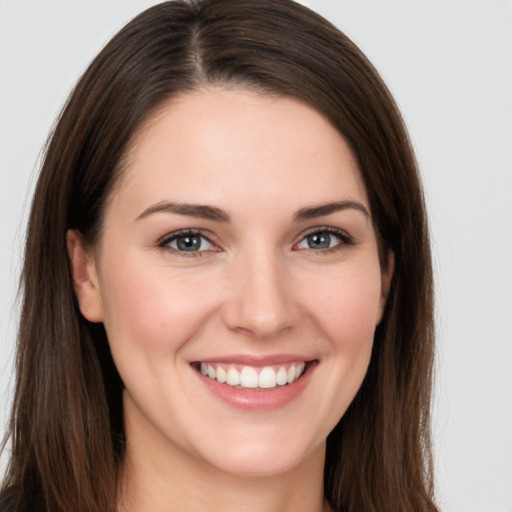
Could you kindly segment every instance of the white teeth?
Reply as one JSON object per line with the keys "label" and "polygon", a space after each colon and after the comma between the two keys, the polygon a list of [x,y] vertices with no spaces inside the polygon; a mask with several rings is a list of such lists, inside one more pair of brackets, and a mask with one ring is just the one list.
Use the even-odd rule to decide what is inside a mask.
{"label": "white teeth", "polygon": [[255,369],[247,366],[242,369],[240,376],[240,385],[245,388],[258,388],[258,375]]}
{"label": "white teeth", "polygon": [[226,382],[228,385],[235,386],[239,385],[241,381],[240,378],[240,373],[234,368],[229,368],[228,372],[227,373],[227,378]]}
{"label": "white teeth", "polygon": [[270,388],[275,388],[277,379],[276,373],[273,369],[269,367],[264,367],[261,371],[258,377],[258,387],[267,389]]}
{"label": "white teeth", "polygon": [[295,380],[297,380],[301,375],[302,374],[305,367],[305,363],[300,363],[296,365],[295,370]]}
{"label": "white teeth", "polygon": [[214,368],[210,365],[208,365],[207,369],[207,373],[210,378],[215,379],[216,377],[216,372]]}
{"label": "white teeth", "polygon": [[287,373],[286,368],[282,367],[278,370],[276,377],[276,381],[277,385],[284,385],[288,383],[287,377]]}
{"label": "white teeth", "polygon": [[241,371],[233,366],[228,366],[227,372],[223,366],[201,362],[199,366],[201,374],[222,383],[226,383],[227,385],[253,389],[257,388],[264,389],[270,389],[295,382],[304,372],[306,364],[303,362],[297,363],[293,363],[288,366],[273,367],[269,366],[262,368],[261,370],[248,366],[243,367]]}
{"label": "white teeth", "polygon": [[221,383],[225,383],[227,379],[227,375],[225,371],[222,367],[219,366],[217,369],[216,374],[217,381]]}

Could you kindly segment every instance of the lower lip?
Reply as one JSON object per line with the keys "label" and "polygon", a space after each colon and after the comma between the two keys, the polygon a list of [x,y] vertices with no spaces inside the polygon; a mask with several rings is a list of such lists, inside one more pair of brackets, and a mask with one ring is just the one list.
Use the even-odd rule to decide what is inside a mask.
{"label": "lower lip", "polygon": [[231,406],[240,409],[254,411],[268,411],[283,408],[301,395],[307,386],[318,363],[314,362],[309,364],[305,373],[297,380],[290,384],[269,389],[239,389],[222,383],[203,375],[195,370],[199,378],[207,387],[211,392],[221,400]]}

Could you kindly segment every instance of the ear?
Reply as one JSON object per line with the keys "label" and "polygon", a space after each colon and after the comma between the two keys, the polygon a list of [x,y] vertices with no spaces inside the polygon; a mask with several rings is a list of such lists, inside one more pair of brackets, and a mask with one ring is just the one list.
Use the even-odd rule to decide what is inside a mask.
{"label": "ear", "polygon": [[82,238],[78,231],[74,230],[69,230],[66,237],[68,254],[72,271],[74,286],[80,309],[84,317],[91,322],[103,322],[103,307],[99,283],[94,254],[92,250],[86,247]]}
{"label": "ear", "polygon": [[395,257],[393,251],[389,250],[387,253],[386,258],[382,265],[381,272],[381,295],[380,302],[379,315],[377,325],[382,319],[382,318],[387,300],[395,267]]}

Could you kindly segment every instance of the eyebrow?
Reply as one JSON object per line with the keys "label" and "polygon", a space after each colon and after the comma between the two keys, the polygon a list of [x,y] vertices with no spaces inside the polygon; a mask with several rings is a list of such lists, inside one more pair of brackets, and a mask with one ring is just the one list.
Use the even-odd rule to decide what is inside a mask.
{"label": "eyebrow", "polygon": [[308,220],[323,216],[329,215],[338,211],[349,209],[354,209],[362,213],[369,219],[370,215],[367,209],[362,203],[355,201],[340,201],[323,204],[321,205],[300,209],[295,216],[295,221],[301,221]]}
{"label": "eyebrow", "polygon": [[[220,222],[230,222],[230,216],[223,210],[213,206],[187,203],[167,202],[164,201],[151,206],[145,210],[138,216],[136,220],[141,220],[155,213],[170,213],[209,220]],[[354,201],[338,201],[301,209],[295,214],[294,221],[296,222],[313,219],[319,217],[329,215],[338,211],[349,209],[354,209],[362,213],[369,219],[370,215],[364,204]]]}
{"label": "eyebrow", "polygon": [[145,210],[138,216],[136,220],[141,220],[155,213],[171,213],[198,218],[220,222],[230,222],[230,217],[225,211],[213,206],[186,203],[166,202],[161,202],[151,206]]}

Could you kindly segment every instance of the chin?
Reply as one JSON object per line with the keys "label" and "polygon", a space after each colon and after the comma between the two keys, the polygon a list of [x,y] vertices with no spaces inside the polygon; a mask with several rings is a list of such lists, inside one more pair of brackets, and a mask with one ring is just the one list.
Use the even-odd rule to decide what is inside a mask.
{"label": "chin", "polygon": [[209,450],[207,455],[201,458],[221,472],[242,477],[272,477],[297,471],[302,467],[311,465],[311,460],[319,461],[323,465],[325,450],[325,441],[313,446],[303,440],[291,438],[288,431],[285,435],[273,436],[262,436],[258,438],[236,439],[227,440],[223,442],[219,440],[216,451]]}

